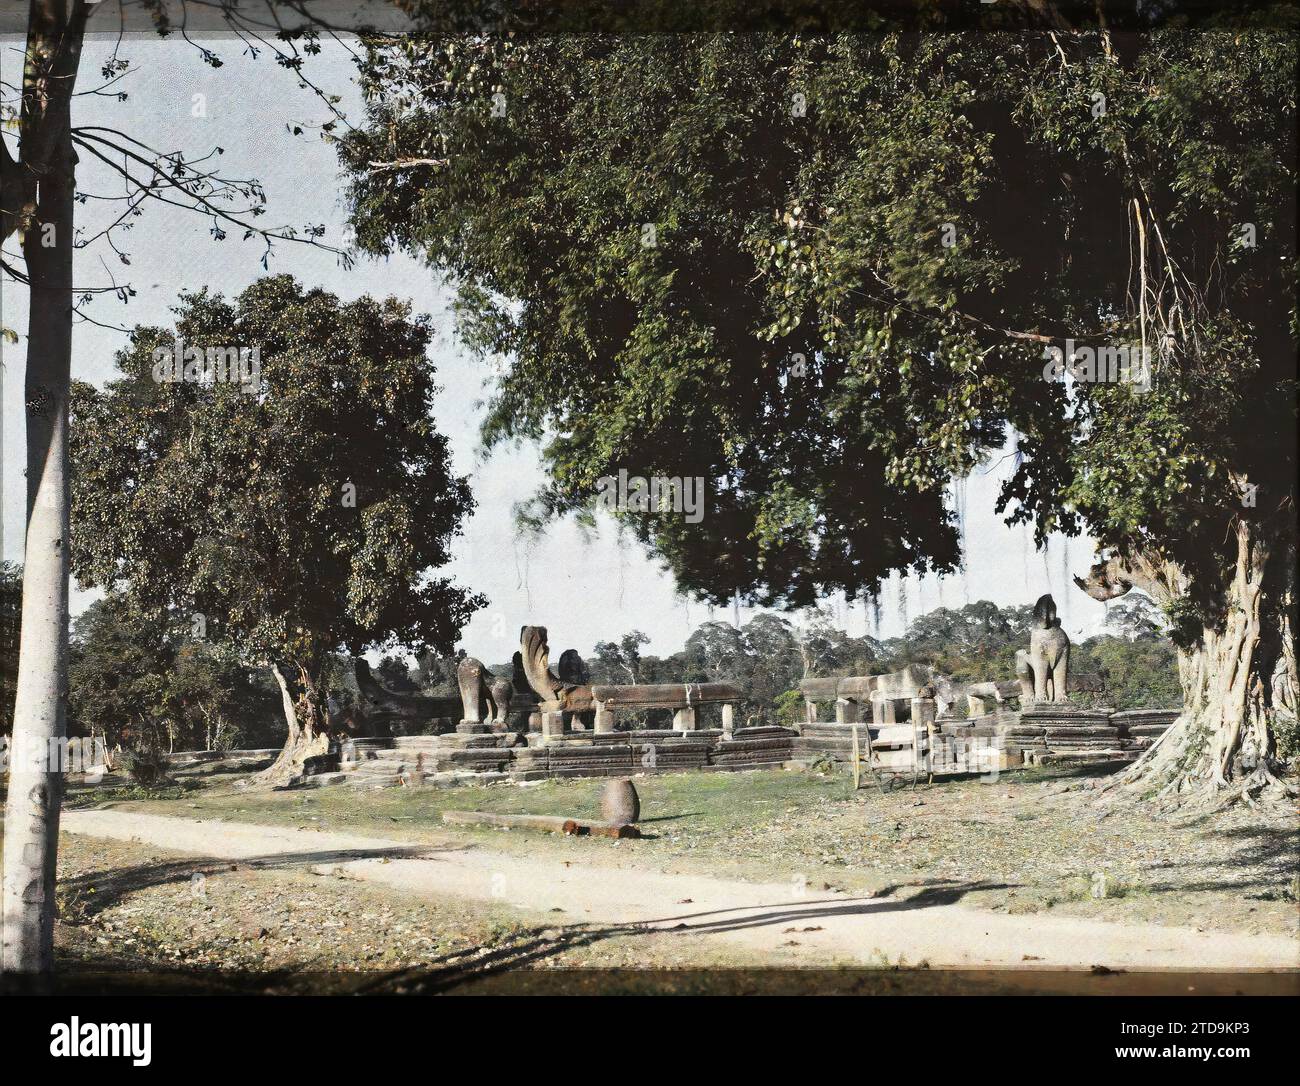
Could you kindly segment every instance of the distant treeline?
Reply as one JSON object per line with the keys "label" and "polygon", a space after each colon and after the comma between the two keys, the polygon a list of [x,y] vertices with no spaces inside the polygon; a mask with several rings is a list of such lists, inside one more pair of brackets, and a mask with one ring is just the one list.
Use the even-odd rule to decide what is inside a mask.
{"label": "distant treeline", "polygon": [[[767,612],[738,627],[726,622],[705,622],[694,631],[681,651],[663,657],[643,652],[649,638],[635,630],[614,641],[600,641],[586,661],[593,684],[616,684],[733,681],[746,692],[740,710],[745,719],[789,723],[803,718],[799,681],[810,676],[861,675],[897,670],[908,664],[926,664],[962,682],[1014,678],[1014,653],[1028,644],[1032,606],[1002,608],[988,601],[979,601],[957,609],[941,608],[916,617],[901,638],[853,637],[837,627],[827,612],[815,612],[801,623]],[[1111,604],[1106,632],[1072,647],[1072,674],[1087,678],[1092,689],[1072,696],[1082,704],[1103,704],[1119,708],[1179,708],[1181,697],[1174,645],[1165,637],[1159,609],[1145,597],[1135,593],[1132,599]],[[448,695],[456,692],[455,659],[428,657],[415,664],[387,656],[376,669],[381,680],[394,690]],[[510,663],[489,664],[495,674],[510,676]]]}
{"label": "distant treeline", "polygon": [[[827,612],[813,612],[798,623],[774,614],[759,614],[740,627],[712,620],[696,628],[680,651],[664,657],[643,652],[649,638],[639,631],[597,644],[586,660],[593,684],[626,684],[731,681],[746,693],[737,713],[742,720],[791,723],[803,718],[798,683],[808,676],[867,674],[896,670],[910,663],[926,664],[961,681],[1013,678],[1015,650],[1027,644],[1031,607],[1002,608],[986,600],[957,609],[941,608],[916,617],[898,638],[853,637],[837,627]],[[278,691],[265,669],[249,667],[215,645],[190,638],[188,627],[137,614],[119,597],[109,596],[93,604],[73,622],[70,665],[69,734],[101,736],[111,745],[196,749],[278,746],[284,739]],[[1181,703],[1175,654],[1154,604],[1137,595],[1111,605],[1106,633],[1073,646],[1072,671],[1097,688],[1073,698],[1120,708],[1176,707]],[[455,696],[457,658],[427,655],[417,659],[386,655],[375,668],[376,677],[393,691]],[[4,635],[0,657],[0,712],[6,733],[10,726],[17,651],[20,569],[0,566],[0,621]],[[340,656],[332,663],[329,687],[335,709],[346,711],[354,706],[356,690],[347,658]],[[511,675],[509,660],[489,664],[494,674]],[[666,723],[650,711],[643,723]]]}

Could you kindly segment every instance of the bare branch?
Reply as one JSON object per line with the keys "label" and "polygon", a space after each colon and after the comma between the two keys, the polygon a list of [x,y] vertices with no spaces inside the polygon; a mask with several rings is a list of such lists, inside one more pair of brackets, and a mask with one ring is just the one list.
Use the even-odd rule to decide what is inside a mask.
{"label": "bare branch", "polygon": [[450,159],[422,158],[408,158],[389,162],[371,161],[366,164],[372,172],[386,172],[423,167],[436,168],[442,168],[449,164]]}

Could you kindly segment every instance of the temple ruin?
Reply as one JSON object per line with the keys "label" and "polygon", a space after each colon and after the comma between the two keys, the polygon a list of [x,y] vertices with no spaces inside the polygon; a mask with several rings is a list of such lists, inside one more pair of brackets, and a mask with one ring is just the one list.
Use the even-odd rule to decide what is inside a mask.
{"label": "temple ruin", "polygon": [[[520,781],[577,776],[611,776],[685,770],[724,771],[850,760],[856,741],[868,751],[874,765],[898,772],[937,774],[984,773],[1042,762],[1134,758],[1173,722],[1175,711],[1085,708],[1068,701],[1079,682],[1069,674],[1069,640],[1061,627],[1051,595],[1038,599],[1028,647],[1016,654],[1016,676],[963,683],[916,663],[885,675],[812,677],[799,684],[805,703],[804,720],[795,726],[737,725],[736,706],[745,693],[730,682],[592,686],[587,666],[575,649],[564,650],[552,668],[546,627],[523,625],[510,676],[494,674],[478,659],[464,657],[457,666],[458,699],[396,694],[379,684],[360,660],[357,675],[365,723],[375,735],[342,740],[337,755],[323,756],[310,767],[321,783],[343,781],[377,788],[442,774],[446,780]],[[626,718],[650,710],[671,712],[671,727],[645,727]]]}

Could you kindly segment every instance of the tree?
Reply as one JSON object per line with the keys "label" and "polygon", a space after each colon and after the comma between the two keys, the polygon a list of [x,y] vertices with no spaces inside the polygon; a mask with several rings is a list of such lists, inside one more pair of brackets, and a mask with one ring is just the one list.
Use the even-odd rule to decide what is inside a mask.
{"label": "tree", "polygon": [[[301,774],[304,759],[328,750],[327,675],[337,651],[400,646],[449,650],[480,598],[433,573],[449,561],[449,546],[472,502],[465,479],[450,475],[447,442],[430,420],[434,370],[425,355],[431,327],[396,299],[343,302],[321,290],[305,290],[288,276],[273,276],[258,281],[231,302],[205,292],[181,295],[175,330],[137,327],[116,360],[121,376],[102,391],[78,383],[74,393],[73,567],[81,584],[120,589],[145,613],[185,615],[197,634],[235,650],[244,662],[269,668],[280,688],[288,733],[283,751],[263,779],[282,782]],[[209,349],[233,344],[259,350],[259,373],[255,383],[154,379],[181,347],[201,359]]]}
{"label": "tree", "polygon": [[100,739],[110,747],[120,743],[127,749],[166,746],[163,738],[175,716],[176,705],[170,695],[168,675],[175,662],[175,644],[166,615],[143,615],[121,596],[112,595],[91,605],[73,624],[69,668],[69,733]]}
{"label": "tree", "polygon": [[404,658],[389,655],[382,658],[374,670],[378,680],[390,690],[400,693],[415,693],[419,688],[417,682],[412,678],[410,669]]}
{"label": "tree", "polygon": [[726,673],[733,674],[742,666],[748,652],[741,629],[729,623],[718,621],[710,621],[702,624],[689,636],[685,644],[684,655],[712,677]]}
{"label": "tree", "polygon": [[1103,687],[1098,700],[1117,709],[1176,708],[1182,704],[1175,645],[1165,637],[1149,637],[1131,638],[1106,635],[1087,639],[1072,650],[1071,667],[1082,673],[1099,676]]}
{"label": "tree", "polygon": [[177,708],[170,739],[183,750],[221,750],[270,747],[279,740],[277,698],[272,696],[274,688],[262,673],[248,667],[227,646],[181,641],[168,682]]}
{"label": "tree", "polygon": [[[465,653],[461,648],[455,656],[442,656],[431,650],[427,650],[418,656],[418,664],[417,671],[419,692],[425,695],[452,696],[459,696],[459,687],[457,677],[457,669],[460,659],[464,659]],[[496,676],[513,676],[513,665],[498,665],[491,669]]]}
{"label": "tree", "polygon": [[[156,147],[116,129],[73,124],[72,101],[79,94],[104,95],[131,69],[115,52],[102,70],[100,86],[76,90],[87,20],[95,10],[107,21],[122,13],[88,0],[29,0],[21,83],[0,82],[0,102],[7,121],[16,120],[16,147],[0,139],[0,244],[16,234],[21,241],[21,270],[13,253],[0,255],[0,276],[27,289],[29,335],[25,371],[27,510],[19,659],[15,690],[10,778],[5,810],[1,969],[18,983],[42,984],[51,972],[55,868],[62,780],[46,753],[66,734],[68,619],[68,420],[73,319],[97,296],[109,293],[125,303],[135,292],[128,283],[81,284],[74,280],[73,250],[99,243],[125,265],[131,261],[119,243],[149,200],[187,209],[211,219],[213,238],[223,240],[231,229],[265,243],[264,262],[274,240],[306,243],[347,255],[321,242],[319,229],[260,226],[264,195],[255,181],[224,176],[210,161],[220,148],[196,155]],[[236,28],[248,49],[267,49],[279,62],[297,72],[315,40],[309,33],[301,52],[293,41],[295,30],[314,23],[303,13],[272,12],[283,35],[269,40],[257,25],[244,20],[235,0],[213,9],[216,23]],[[91,237],[77,237],[75,205],[90,196],[77,185],[76,169],[84,161],[107,173],[120,188],[121,213]],[[145,10],[166,33],[175,6],[150,4]],[[202,45],[195,48],[205,63],[219,67],[220,57]],[[299,84],[320,93],[299,73]],[[0,327],[0,335],[16,340],[10,329]]]}
{"label": "tree", "polygon": [[912,620],[900,641],[891,644],[894,655],[902,658],[899,667],[906,663],[926,664],[960,681],[985,681],[992,678],[1009,679],[1014,676],[1014,653],[1028,644],[1032,608],[1028,606],[1001,608],[987,600],[981,600],[958,609],[939,608]]}
{"label": "tree", "polygon": [[649,637],[640,631],[632,631],[621,638],[617,643],[602,641],[596,643],[593,650],[594,662],[603,667],[608,675],[618,677],[620,681],[629,684],[637,684],[641,682],[640,671],[642,660],[641,647],[649,643]]}
{"label": "tree", "polygon": [[25,382],[27,413],[27,516],[20,643],[9,784],[5,808],[3,894],[3,971],[40,977],[52,968],[53,896],[61,780],[48,761],[49,742],[66,734],[65,712],[68,584],[67,403],[71,353],[74,168],[70,110],[88,7],[83,0],[32,0],[23,69],[20,114],[20,156],[16,158],[0,138],[0,243],[21,229],[26,282],[29,286],[29,337]]}
{"label": "tree", "polygon": [[[709,487],[703,521],[621,514],[689,590],[722,604],[738,591],[751,601],[801,607],[834,590],[870,595],[893,569],[952,570],[958,560],[958,535],[945,486],[1014,434],[1018,457],[997,505],[1011,522],[1033,521],[1037,536],[1086,530],[1116,557],[1107,591],[1140,586],[1176,614],[1186,712],[1124,782],[1178,796],[1243,795],[1274,783],[1272,719],[1295,711],[1295,38],[1223,17],[1228,35],[1158,25],[1143,34],[1078,29],[1055,10],[1036,33],[481,37],[372,42],[363,66],[369,123],[342,142],[358,239],[375,252],[402,247],[455,277],[467,343],[508,358],[484,437],[541,439],[550,482],[538,501],[552,515],[590,507],[602,475],[703,476]],[[1082,359],[1118,358],[1136,361],[1117,382],[1097,382]]]}
{"label": "tree", "polygon": [[1105,624],[1121,636],[1130,639],[1153,639],[1162,637],[1166,632],[1168,624],[1156,603],[1139,590],[1124,596],[1108,608]]}
{"label": "tree", "polygon": [[273,696],[271,684],[255,682],[248,668],[220,646],[187,640],[191,625],[170,614],[143,614],[124,597],[113,593],[93,603],[73,624],[69,671],[69,734],[98,738],[110,747],[173,749],[223,749],[239,744],[261,746],[273,730],[278,698]]}

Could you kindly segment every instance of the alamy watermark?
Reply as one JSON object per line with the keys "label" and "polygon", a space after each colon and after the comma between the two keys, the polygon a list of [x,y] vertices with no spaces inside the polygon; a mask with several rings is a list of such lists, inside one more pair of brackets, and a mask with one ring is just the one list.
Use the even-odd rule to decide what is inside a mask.
{"label": "alamy watermark", "polygon": [[184,382],[202,384],[226,383],[239,385],[242,393],[255,395],[260,387],[260,346],[187,346],[178,338],[172,348],[159,347],[154,350],[153,379],[159,383]]}
{"label": "alamy watermark", "polygon": [[73,1015],[67,1023],[56,1023],[50,1027],[49,1053],[53,1057],[129,1058],[134,1066],[145,1067],[151,1064],[151,1023],[111,1023],[85,1022]]}
{"label": "alamy watermark", "polygon": [[84,774],[87,783],[95,784],[102,780],[107,764],[107,750],[102,738],[24,737],[16,741],[8,736],[0,736],[0,775],[7,771],[12,761],[27,763],[39,763],[44,771],[61,774]]}
{"label": "alamy watermark", "polygon": [[1064,381],[1067,374],[1076,382],[1090,384],[1128,384],[1140,392],[1150,391],[1151,385],[1150,349],[1146,346],[1118,345],[1109,344],[1097,347],[1076,345],[1074,339],[1066,339],[1064,349],[1054,345],[1044,348],[1043,378],[1049,382]]}
{"label": "alamy watermark", "polygon": [[698,524],[703,520],[704,477],[693,477],[629,476],[627,469],[620,469],[618,476],[603,476],[597,480],[597,505],[610,513],[617,511],[630,512],[672,513],[684,514],[685,523]]}

